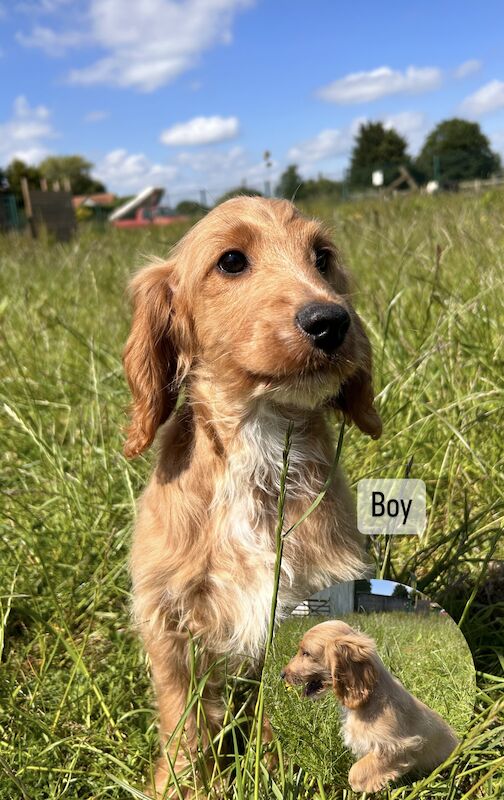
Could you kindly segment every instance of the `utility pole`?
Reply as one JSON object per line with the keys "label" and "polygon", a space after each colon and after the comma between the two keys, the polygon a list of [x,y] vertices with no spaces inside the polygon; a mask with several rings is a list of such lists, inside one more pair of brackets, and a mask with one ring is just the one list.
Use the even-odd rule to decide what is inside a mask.
{"label": "utility pole", "polygon": [[266,197],[271,197],[272,193],[271,186],[271,182],[269,173],[272,167],[271,154],[269,150],[266,150],[263,155],[265,166],[267,171],[266,176],[264,183],[264,192]]}

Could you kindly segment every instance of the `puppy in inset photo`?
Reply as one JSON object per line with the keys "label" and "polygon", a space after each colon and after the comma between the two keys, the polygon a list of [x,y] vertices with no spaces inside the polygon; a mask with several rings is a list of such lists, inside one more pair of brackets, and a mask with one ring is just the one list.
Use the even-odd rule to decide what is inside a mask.
{"label": "puppy in inset photo", "polygon": [[458,743],[455,733],[442,717],[415,697],[386,669],[379,656],[373,639],[357,631],[342,621],[332,620],[316,625],[305,633],[295,656],[282,671],[281,676],[289,685],[303,684],[305,697],[315,699],[332,689],[344,709],[342,731],[345,744],[359,759],[351,768],[348,777],[351,788],[359,792],[377,792],[407,773],[428,774],[447,759]]}
{"label": "puppy in inset photo", "polygon": [[[349,280],[330,235],[319,222],[307,219],[288,201],[239,197],[219,205],[193,227],[166,260],[143,269],[131,281],[134,315],[123,360],[133,399],[125,454],[135,458],[151,445],[161,425],[157,466],[139,505],[131,558],[135,617],[150,658],[159,711],[161,742],[171,760],[161,757],[154,780],[157,792],[163,792],[173,769],[178,771],[191,763],[201,735],[195,713],[185,716],[182,748],[173,740],[186,706],[191,678],[190,648],[196,641],[200,652],[199,675],[225,655],[232,670],[246,658],[259,666],[267,634],[273,588],[278,494],[286,432],[292,430],[285,512],[285,528],[298,521],[323,487],[335,455],[334,423],[329,412],[334,408],[374,439],[381,435],[381,420],[374,406],[370,344],[352,301]],[[366,571],[363,540],[357,529],[353,500],[340,468],[317,509],[285,541],[279,597],[279,613],[333,582],[360,576]],[[223,677],[214,674],[205,684],[202,700],[208,737],[213,737],[224,719]],[[180,389],[185,402],[177,404]]]}

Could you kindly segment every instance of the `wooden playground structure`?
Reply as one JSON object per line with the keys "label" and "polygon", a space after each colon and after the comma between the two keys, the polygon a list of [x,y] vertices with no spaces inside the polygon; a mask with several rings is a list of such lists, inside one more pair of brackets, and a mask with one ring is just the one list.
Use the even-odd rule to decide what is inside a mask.
{"label": "wooden playground structure", "polygon": [[72,202],[72,194],[69,181],[64,180],[62,189],[59,182],[54,182],[51,190],[49,190],[47,181],[43,179],[39,190],[29,187],[27,179],[22,177],[21,184],[25,214],[32,237],[37,238],[42,226],[59,241],[67,241],[72,238],[76,230],[77,224],[74,208]]}

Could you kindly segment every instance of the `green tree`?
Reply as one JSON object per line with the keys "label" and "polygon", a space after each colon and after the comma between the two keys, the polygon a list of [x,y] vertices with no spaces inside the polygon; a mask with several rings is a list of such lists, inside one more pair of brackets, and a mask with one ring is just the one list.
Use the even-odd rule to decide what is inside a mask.
{"label": "green tree", "polygon": [[368,594],[372,594],[372,585],[370,579],[359,579],[354,581],[354,591],[353,595],[354,611],[359,611],[359,595]]}
{"label": "green tree", "polygon": [[208,210],[208,208],[195,201],[191,200],[182,200],[176,205],[175,210],[178,214],[191,216],[206,213]]}
{"label": "green tree", "polygon": [[216,205],[238,196],[263,196],[261,192],[255,189],[246,187],[236,187],[231,189],[225,193],[216,201]]}
{"label": "green tree", "polygon": [[339,199],[343,193],[343,186],[342,182],[331,180],[320,174],[316,179],[309,179],[303,182],[296,194],[296,199],[307,200],[316,199],[322,197],[329,197],[335,199]]}
{"label": "green tree", "polygon": [[372,594],[372,585],[370,579],[359,579],[354,581],[354,590],[355,594],[359,593],[362,594]]}
{"label": "green tree", "polygon": [[372,184],[372,173],[377,170],[382,170],[384,174],[384,182],[386,186],[398,176],[398,166],[410,167],[411,159],[407,152],[407,141],[392,128],[385,128],[382,122],[361,123],[352,152],[348,178],[351,185],[355,187],[371,188]]}
{"label": "green tree", "polygon": [[40,188],[40,182],[41,174],[38,168],[28,165],[20,159],[14,159],[9,165],[5,171],[5,176],[9,185],[9,190],[14,194],[18,206],[23,206],[23,200],[21,186],[21,178],[26,177],[31,188]]}
{"label": "green tree", "polygon": [[429,134],[416,161],[417,168],[428,179],[439,179],[443,182],[487,178],[500,170],[501,164],[500,157],[491,150],[489,139],[482,133],[479,123],[453,118],[442,122]]}
{"label": "green tree", "polygon": [[303,184],[303,180],[299,174],[297,166],[293,164],[287,167],[280,177],[279,182],[276,188],[275,193],[277,197],[293,200],[298,195],[298,191]]}
{"label": "green tree", "polygon": [[96,193],[105,191],[105,187],[103,183],[93,178],[90,173],[94,165],[79,155],[71,155],[67,156],[49,156],[40,163],[39,168],[41,175],[47,179],[50,183],[54,181],[61,181],[66,177],[70,182],[72,191],[74,195],[79,195]]}
{"label": "green tree", "polygon": [[406,587],[401,584],[396,584],[393,591],[391,596],[394,597],[403,599],[408,600],[409,598],[409,593]]}

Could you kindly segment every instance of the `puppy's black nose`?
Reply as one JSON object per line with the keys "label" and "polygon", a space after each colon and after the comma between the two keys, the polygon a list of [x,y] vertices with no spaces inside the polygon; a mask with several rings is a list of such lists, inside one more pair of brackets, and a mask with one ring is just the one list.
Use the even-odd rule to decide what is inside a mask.
{"label": "puppy's black nose", "polygon": [[286,675],[286,673],[284,669],[282,669],[280,673],[281,680],[282,679],[284,679]]}
{"label": "puppy's black nose", "polygon": [[341,306],[334,303],[312,303],[303,307],[297,314],[295,319],[299,328],[309,336],[314,346],[328,353],[334,352],[343,342],[350,325],[350,317],[347,311]]}

